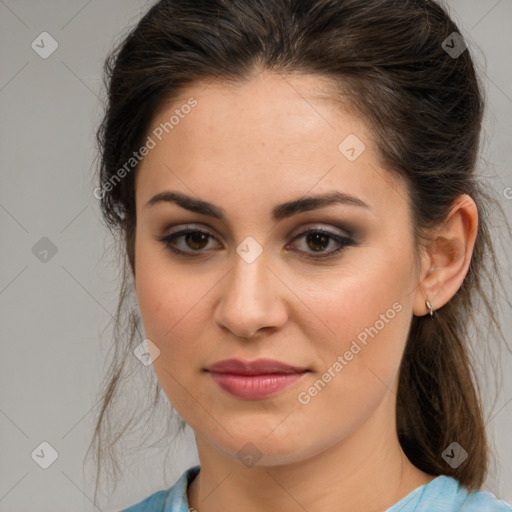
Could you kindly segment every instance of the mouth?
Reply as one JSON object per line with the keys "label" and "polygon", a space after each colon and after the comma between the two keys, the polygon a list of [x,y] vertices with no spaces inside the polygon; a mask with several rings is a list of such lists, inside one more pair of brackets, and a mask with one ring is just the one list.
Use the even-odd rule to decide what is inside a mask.
{"label": "mouth", "polygon": [[259,359],[251,361],[236,359],[228,359],[213,364],[205,370],[214,373],[218,373],[240,375],[253,375],[284,374],[291,374],[302,373],[309,370],[303,367],[293,366],[276,360],[268,359]]}
{"label": "mouth", "polygon": [[260,359],[251,362],[233,359],[218,362],[204,370],[209,373],[216,384],[224,391],[236,397],[246,399],[260,399],[274,396],[303,378],[310,370],[302,367],[289,365],[278,361],[267,359]]}

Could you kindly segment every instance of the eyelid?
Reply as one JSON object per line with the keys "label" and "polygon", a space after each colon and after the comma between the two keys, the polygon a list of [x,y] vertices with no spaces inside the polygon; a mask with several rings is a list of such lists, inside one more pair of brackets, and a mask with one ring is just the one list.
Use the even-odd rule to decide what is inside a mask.
{"label": "eyelid", "polygon": [[166,230],[162,237],[166,237],[183,232],[190,231],[198,231],[203,232],[208,235],[217,240],[219,239],[219,237],[212,228],[206,225],[197,223],[190,223],[188,224],[181,224],[173,227]]}
{"label": "eyelid", "polygon": [[[304,225],[302,225],[298,228],[293,230],[289,236],[290,238],[294,239],[298,236],[300,236],[309,231],[323,231],[328,234],[330,233],[335,234],[342,237],[354,239],[356,236],[356,230],[348,225],[343,224],[339,224],[330,222],[328,225],[320,223],[311,223]],[[337,232],[333,232],[332,229],[335,228],[339,231]]]}

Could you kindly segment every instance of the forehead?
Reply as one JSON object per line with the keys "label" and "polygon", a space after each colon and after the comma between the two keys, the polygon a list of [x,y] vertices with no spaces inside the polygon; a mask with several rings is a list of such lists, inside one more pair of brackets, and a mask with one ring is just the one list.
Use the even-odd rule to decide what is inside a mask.
{"label": "forehead", "polygon": [[[299,138],[305,135],[310,138],[315,130],[319,137],[325,129],[336,130],[330,119],[333,111],[342,111],[348,114],[348,110],[340,100],[344,97],[343,93],[337,93],[333,82],[325,78],[302,74],[280,74],[263,71],[252,78],[240,83],[215,80],[199,82],[188,87],[167,106],[159,110],[153,120],[152,125],[156,126],[169,120],[169,114],[184,107],[192,96],[198,103],[185,117],[193,121],[181,123],[172,130],[174,134],[181,132],[189,138],[193,134],[195,140],[207,143],[212,139],[212,135],[236,136],[238,140],[246,140],[253,143],[275,141],[277,145],[285,143],[287,139]],[[364,124],[355,116],[346,116],[344,120],[346,128],[349,121],[363,138],[368,138]],[[197,130],[197,124],[201,124],[202,130]],[[280,128],[285,128],[285,132],[280,132]]]}
{"label": "forehead", "polygon": [[349,110],[341,100],[344,95],[336,93],[334,84],[325,78],[308,75],[285,75],[263,72],[246,82],[238,84],[219,81],[203,81],[187,87],[170,103],[161,108],[154,116],[148,134],[155,140],[155,146],[144,159],[137,174],[137,195],[147,197],[169,187],[224,197],[234,192],[244,195],[280,199],[306,194],[310,189],[320,193],[335,188],[359,194],[384,207],[387,201],[396,200],[398,183],[395,177],[380,167],[373,139],[363,120]]}

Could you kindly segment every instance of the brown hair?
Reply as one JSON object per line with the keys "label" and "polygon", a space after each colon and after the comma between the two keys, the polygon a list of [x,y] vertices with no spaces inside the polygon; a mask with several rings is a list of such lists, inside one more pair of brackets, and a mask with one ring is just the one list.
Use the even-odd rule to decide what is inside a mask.
{"label": "brown hair", "polygon": [[[397,426],[400,443],[412,464],[431,475],[449,474],[469,488],[478,488],[483,483],[489,461],[484,421],[475,374],[469,356],[470,320],[478,338],[486,338],[476,319],[477,299],[484,305],[488,320],[502,336],[494,308],[498,267],[487,221],[490,205],[500,206],[482,188],[475,173],[484,103],[483,95],[468,48],[455,58],[446,51],[443,42],[458,29],[442,5],[430,0],[250,0],[162,0],[155,4],[110,55],[104,66],[108,95],[105,117],[98,132],[101,160],[100,170],[101,206],[104,219],[120,244],[122,283],[116,318],[116,351],[109,369],[93,441],[97,441],[98,475],[103,452],[104,428],[110,440],[113,421],[107,421],[118,393],[125,366],[135,346],[141,342],[137,306],[129,308],[134,268],[135,207],[134,170],[113,185],[112,177],[145,142],[154,113],[195,81],[217,78],[236,83],[248,80],[262,68],[281,73],[303,73],[329,78],[338,91],[339,99],[365,120],[374,137],[382,165],[406,181],[410,194],[415,238],[418,246],[430,227],[441,225],[458,195],[469,194],[477,203],[480,221],[470,268],[460,289],[446,305],[436,311],[435,319],[414,316],[401,366],[397,399]],[[455,470],[442,459],[442,453],[454,440],[470,452],[470,457]],[[109,453],[129,425],[124,426],[107,448]],[[153,408],[161,397],[159,382],[155,382]],[[128,327],[128,336],[119,334]]]}

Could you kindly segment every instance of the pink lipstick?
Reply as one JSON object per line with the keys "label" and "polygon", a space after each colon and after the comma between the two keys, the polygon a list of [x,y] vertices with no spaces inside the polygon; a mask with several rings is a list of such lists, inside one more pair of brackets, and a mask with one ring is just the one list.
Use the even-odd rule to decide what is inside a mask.
{"label": "pink lipstick", "polygon": [[253,361],[244,361],[236,359],[229,359],[212,364],[206,369],[212,376],[215,382],[225,391],[239,398],[250,399],[260,399],[272,396],[287,388],[302,378],[309,369],[290,365],[269,359],[260,359]]}

